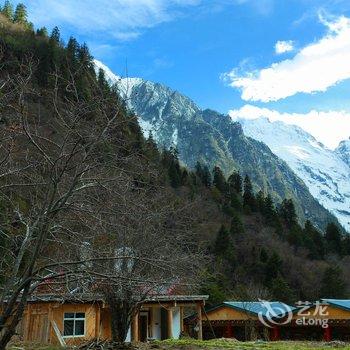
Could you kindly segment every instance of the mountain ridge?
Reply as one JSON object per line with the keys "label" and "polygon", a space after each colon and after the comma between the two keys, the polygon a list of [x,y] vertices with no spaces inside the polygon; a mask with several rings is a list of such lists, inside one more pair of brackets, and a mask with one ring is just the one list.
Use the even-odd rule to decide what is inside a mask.
{"label": "mountain ridge", "polygon": [[298,176],[303,179],[313,196],[318,199],[321,204],[335,215],[346,229],[350,232],[350,169],[347,163],[345,163],[346,153],[349,150],[345,141],[341,142],[340,147],[337,151],[332,151],[319,142],[311,135],[301,128],[297,126],[287,124],[281,121],[271,121],[267,118],[248,119],[235,117],[233,120],[241,123],[244,131],[247,135],[263,142],[268,145],[273,152],[287,163]]}
{"label": "mountain ridge", "polygon": [[172,146],[178,149],[179,157],[183,164],[193,169],[198,161],[207,165],[212,169],[215,166],[219,166],[227,176],[236,170],[251,177],[256,191],[261,190],[267,193],[271,193],[275,202],[280,202],[285,198],[290,198],[294,200],[298,214],[302,220],[310,219],[323,228],[328,221],[337,221],[327,210],[323,208],[311,194],[302,180],[296,176],[286,163],[277,156],[264,143],[245,136],[241,124],[232,122],[230,117],[208,109],[202,110],[189,98],[163,85],[138,78],[122,78],[105,69],[103,64],[95,61],[96,68],[105,70],[106,78],[110,84],[116,84],[124,97],[127,105],[138,117],[140,125],[146,138],[151,133],[158,146],[168,148]]}

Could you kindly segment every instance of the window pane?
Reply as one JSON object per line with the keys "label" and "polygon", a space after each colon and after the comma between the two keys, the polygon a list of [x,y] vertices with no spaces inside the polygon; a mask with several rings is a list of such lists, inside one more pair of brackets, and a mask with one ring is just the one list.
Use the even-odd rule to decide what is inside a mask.
{"label": "window pane", "polygon": [[64,317],[65,319],[68,318],[74,318],[74,313],[64,313]]}
{"label": "window pane", "polygon": [[76,320],[75,323],[75,333],[76,337],[78,335],[84,335],[84,321],[82,320]]}
{"label": "window pane", "polygon": [[73,333],[73,329],[74,321],[72,320],[65,320],[64,323],[64,336],[71,336],[75,335]]}
{"label": "window pane", "polygon": [[85,313],[76,313],[75,316],[77,318],[85,318]]}

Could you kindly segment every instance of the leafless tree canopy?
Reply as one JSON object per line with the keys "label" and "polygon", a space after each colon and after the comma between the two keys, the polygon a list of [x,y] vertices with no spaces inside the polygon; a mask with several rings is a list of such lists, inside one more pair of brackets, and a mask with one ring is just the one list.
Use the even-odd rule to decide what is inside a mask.
{"label": "leafless tree canopy", "polygon": [[[140,151],[127,136],[134,121],[126,117],[123,105],[107,96],[96,86],[96,93],[89,98],[80,98],[73,71],[67,79],[56,74],[52,76],[55,88],[45,91],[37,89],[31,79],[37,67],[34,60],[27,56],[16,76],[0,76],[0,111],[1,115],[0,138],[0,271],[0,348],[4,347],[14,334],[16,326],[21,318],[28,297],[36,290],[101,293],[126,310],[122,328],[128,327],[131,315],[137,307],[138,303],[151,293],[163,292],[169,288],[191,287],[195,284],[194,273],[199,268],[200,250],[195,244],[190,228],[191,222],[190,209],[159,183],[157,169],[145,159]],[[122,330],[116,338],[125,338]],[[69,93],[61,95],[61,89]],[[123,305],[127,299],[131,305]]]}

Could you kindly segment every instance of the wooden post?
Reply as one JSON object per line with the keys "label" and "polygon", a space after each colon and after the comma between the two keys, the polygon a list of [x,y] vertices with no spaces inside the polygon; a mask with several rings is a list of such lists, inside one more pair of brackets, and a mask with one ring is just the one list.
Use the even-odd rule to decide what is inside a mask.
{"label": "wooden post", "polygon": [[330,325],[329,324],[328,327],[324,328],[324,340],[328,342],[332,340],[331,329]]}
{"label": "wooden post", "polygon": [[137,312],[133,317],[132,321],[131,338],[132,342],[139,342],[139,313]]}
{"label": "wooden post", "polygon": [[184,307],[182,306],[180,306],[180,330],[182,334],[184,331]]}
{"label": "wooden post", "polygon": [[95,313],[96,317],[95,322],[95,338],[98,339],[100,338],[100,315],[101,311],[100,308],[100,304],[97,304],[96,307]]}
{"label": "wooden post", "polygon": [[202,305],[201,303],[197,303],[197,310],[198,328],[198,340],[202,340],[203,339],[202,322]]}
{"label": "wooden post", "polygon": [[154,320],[154,306],[151,306],[149,309],[148,331],[148,336],[149,338],[153,338],[153,334]]}
{"label": "wooden post", "polygon": [[28,341],[30,340],[30,336],[29,332],[31,327],[30,328],[31,318],[31,304],[29,303],[27,303],[26,307],[27,311],[26,318],[25,316],[24,333],[23,339],[24,341]]}
{"label": "wooden post", "polygon": [[272,333],[272,339],[273,341],[277,341],[280,340],[280,330],[276,325],[274,328],[273,326]]}
{"label": "wooden post", "polygon": [[227,335],[226,333],[227,338],[233,338],[233,327],[230,321],[228,321],[229,323],[227,324],[226,331]]}
{"label": "wooden post", "polygon": [[173,324],[173,310],[170,306],[167,310],[167,338],[169,339],[173,338],[173,334],[172,330]]}

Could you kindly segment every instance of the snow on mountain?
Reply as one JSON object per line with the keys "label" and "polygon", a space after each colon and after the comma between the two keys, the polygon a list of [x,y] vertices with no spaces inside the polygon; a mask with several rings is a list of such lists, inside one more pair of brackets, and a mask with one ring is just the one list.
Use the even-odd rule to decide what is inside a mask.
{"label": "snow on mountain", "polygon": [[[238,117],[233,120],[240,122],[246,135],[263,142],[278,156],[285,161],[300,178],[305,182],[313,196],[326,208],[336,216],[341,224],[350,232],[350,170],[349,165],[350,145],[350,141],[344,141],[335,152],[327,148],[313,137],[302,129],[294,125],[289,125],[279,121],[271,122],[268,118],[248,119],[242,117]],[[347,165],[345,162],[346,158],[348,161]]]}
{"label": "snow on mountain", "polygon": [[[262,190],[271,194],[273,199],[277,204],[285,198],[292,198],[295,203],[297,212],[301,220],[309,219],[322,228],[334,218],[319,202],[310,192],[307,186],[285,161],[272,152],[268,146],[256,139],[248,137],[244,134],[242,127],[239,123],[233,123],[228,115],[224,115],[212,110],[202,110],[189,98],[178,92],[164,85],[138,78],[123,78],[115,74],[99,61],[95,61],[95,71],[102,69],[109,84],[117,86],[128,107],[136,114],[143,132],[146,137],[152,132],[153,137],[159,146],[168,148],[174,146],[178,149],[180,161],[189,168],[194,168],[198,160],[210,168],[218,165],[228,177],[234,170],[238,170],[243,174],[247,174],[251,177],[255,190]],[[289,152],[299,159],[304,159],[308,156],[302,148],[292,144]],[[322,148],[314,139],[313,149]],[[340,193],[336,200],[343,200]],[[342,188],[338,191],[342,194]]]}
{"label": "snow on mountain", "polygon": [[348,140],[341,141],[339,145],[335,151],[340,158],[350,167],[350,139]]}

